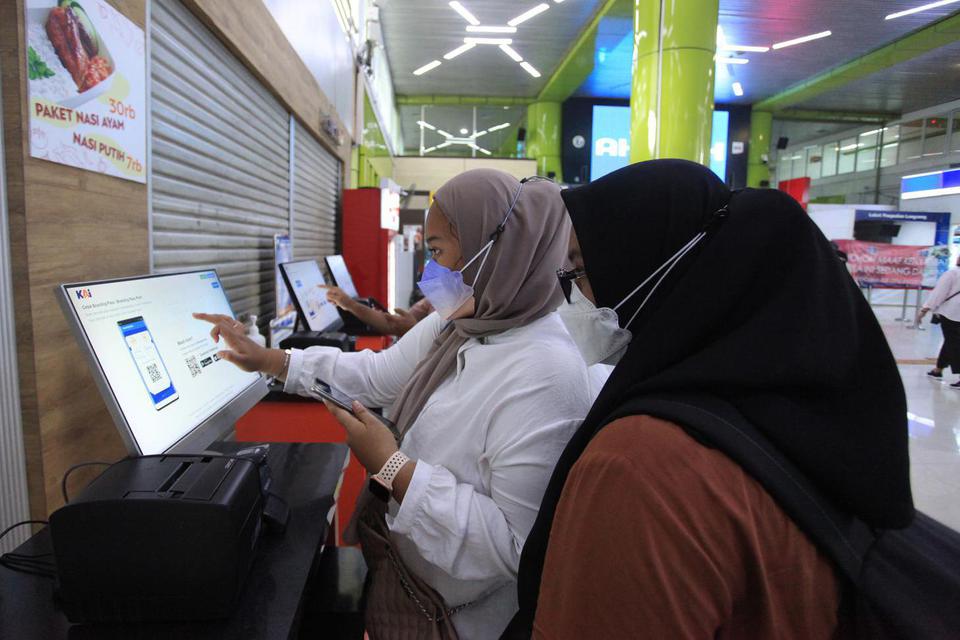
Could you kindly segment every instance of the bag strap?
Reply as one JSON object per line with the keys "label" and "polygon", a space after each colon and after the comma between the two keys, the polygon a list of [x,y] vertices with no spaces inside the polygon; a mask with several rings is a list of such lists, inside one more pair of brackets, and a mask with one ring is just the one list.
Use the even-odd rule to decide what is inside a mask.
{"label": "bag strap", "polygon": [[721,451],[737,463],[752,477],[759,482],[793,520],[835,563],[840,572],[855,585],[859,585],[864,558],[877,538],[870,528],[861,521],[837,508],[758,430],[752,425],[729,403],[717,398],[700,396],[688,397],[678,394],[636,398],[622,406],[606,420],[605,424],[629,415],[649,415],[674,422],[702,444]]}

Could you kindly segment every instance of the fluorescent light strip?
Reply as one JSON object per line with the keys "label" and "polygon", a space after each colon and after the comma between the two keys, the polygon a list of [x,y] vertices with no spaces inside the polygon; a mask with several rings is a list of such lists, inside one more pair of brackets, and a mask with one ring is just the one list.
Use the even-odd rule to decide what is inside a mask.
{"label": "fluorescent light strip", "polygon": [[473,138],[475,139],[480,137],[489,133],[489,131],[488,130],[484,130],[473,134]]}
{"label": "fluorescent light strip", "polygon": [[423,153],[426,154],[436,150],[438,148],[435,146],[424,150]]}
{"label": "fluorescent light strip", "polygon": [[502,44],[498,47],[512,59],[517,62],[522,62],[523,58],[511,47],[505,44]]}
{"label": "fluorescent light strip", "polygon": [[446,138],[451,138],[455,137],[451,134],[443,130],[437,129],[437,132],[441,135],[442,135]]}
{"label": "fluorescent light strip", "polygon": [[722,64],[734,64],[741,65],[749,63],[749,59],[743,58],[719,57],[717,59],[717,63]]}
{"label": "fluorescent light strip", "polygon": [[465,43],[459,47],[447,53],[443,57],[447,60],[451,60],[455,58],[465,52],[477,46],[475,43]]}
{"label": "fluorescent light strip", "polygon": [[495,38],[473,37],[465,37],[464,42],[468,44],[502,45],[507,45],[512,44],[512,39],[508,38]]}
{"label": "fluorescent light strip", "polygon": [[532,76],[535,78],[539,78],[542,74],[536,69],[528,62],[525,61],[520,63],[520,66]]}
{"label": "fluorescent light strip", "polygon": [[720,47],[723,51],[741,52],[751,52],[764,53],[769,51],[770,47],[762,46],[736,45],[737,44],[725,44]]}
{"label": "fluorescent light strip", "polygon": [[503,123],[499,125],[489,127],[488,132],[491,132],[499,130],[504,129],[510,126],[510,123],[506,122],[508,123]]}
{"label": "fluorescent light strip", "polygon": [[776,50],[788,47],[831,36],[832,32],[829,30],[817,33],[786,41],[773,44],[772,49]]}
{"label": "fluorescent light strip", "polygon": [[480,21],[468,10],[459,2],[454,0],[449,2],[449,6],[465,19],[469,24],[475,26],[480,25]]}
{"label": "fluorescent light strip", "polygon": [[435,127],[429,123],[424,121],[417,121],[417,124],[422,128],[426,128],[432,130],[436,130],[436,127]]}
{"label": "fluorescent light strip", "polygon": [[433,61],[413,71],[413,75],[419,76],[441,65],[442,64],[440,60],[433,60]]}
{"label": "fluorescent light strip", "polygon": [[441,149],[439,148],[444,148],[451,145],[453,143],[449,141],[446,141],[436,146],[438,147],[435,148]]}
{"label": "fluorescent light strip", "polygon": [[740,82],[733,82],[731,86],[734,93],[738,97],[744,96],[744,91]]}
{"label": "fluorescent light strip", "polygon": [[958,2],[959,0],[940,0],[938,1],[923,5],[907,10],[902,11],[887,15],[884,20],[890,20],[909,15],[944,6]]}
{"label": "fluorescent light strip", "polygon": [[960,194],[960,187],[947,187],[922,191],[903,193],[900,196],[902,200],[923,198],[930,197]]}
{"label": "fluorescent light strip", "polygon": [[481,147],[474,145],[473,149],[474,148],[484,154],[489,156],[493,154],[489,151]]}
{"label": "fluorescent light strip", "polygon": [[504,33],[513,34],[517,32],[516,27],[510,26],[471,26],[466,26],[466,31],[470,33]]}
{"label": "fluorescent light strip", "polygon": [[550,5],[545,3],[541,3],[531,9],[507,22],[509,26],[514,27],[532,18],[549,9]]}

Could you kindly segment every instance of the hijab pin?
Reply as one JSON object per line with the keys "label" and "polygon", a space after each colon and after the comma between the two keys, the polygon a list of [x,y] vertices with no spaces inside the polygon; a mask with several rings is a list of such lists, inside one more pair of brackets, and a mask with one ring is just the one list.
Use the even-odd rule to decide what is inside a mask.
{"label": "hijab pin", "polygon": [[713,213],[704,225],[702,232],[704,233],[708,233],[714,229],[717,225],[725,220],[729,215],[729,208],[728,210],[729,203]]}

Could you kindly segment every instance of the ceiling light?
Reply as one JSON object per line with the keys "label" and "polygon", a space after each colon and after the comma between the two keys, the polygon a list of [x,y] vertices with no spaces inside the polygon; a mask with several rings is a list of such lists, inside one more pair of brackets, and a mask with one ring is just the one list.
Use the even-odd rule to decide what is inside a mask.
{"label": "ceiling light", "polygon": [[752,52],[763,53],[769,51],[770,47],[762,46],[755,46],[731,44],[725,44],[720,47],[723,51],[744,52]]}
{"label": "ceiling light", "polygon": [[738,98],[744,95],[744,91],[742,86],[740,82],[733,82],[731,86],[734,93]]}
{"label": "ceiling light", "polygon": [[489,151],[481,147],[474,145],[473,149],[474,148],[482,153],[486,155],[491,155],[493,154]]}
{"label": "ceiling light", "polygon": [[794,39],[778,43],[772,44],[772,49],[776,50],[822,38],[833,35],[830,30],[825,31]]}
{"label": "ceiling light", "polygon": [[931,9],[951,4],[960,1],[960,0],[941,0],[923,5],[907,10],[887,15],[884,20],[890,20],[909,15],[925,11]]}
{"label": "ceiling light", "polygon": [[455,0],[449,2],[449,6],[453,9],[472,25],[480,25],[480,21],[468,10],[459,2]]}
{"label": "ceiling light", "polygon": [[436,127],[424,121],[419,121],[418,119],[417,123],[420,127],[425,128],[432,130],[436,130]]}
{"label": "ceiling light", "polygon": [[488,132],[491,132],[499,130],[504,129],[510,126],[510,123],[506,122],[508,123],[503,123],[499,125],[489,127]]}
{"label": "ceiling light", "polygon": [[840,148],[841,151],[848,151],[853,150],[858,148],[858,144],[854,143],[853,144],[847,145]]}
{"label": "ceiling light", "polygon": [[516,27],[510,26],[471,26],[466,26],[466,31],[470,33],[507,33],[512,34],[517,32]]}
{"label": "ceiling light", "polygon": [[423,153],[426,154],[436,150],[438,148],[435,146],[424,150]]}
{"label": "ceiling light", "polygon": [[532,76],[535,78],[539,78],[541,76],[540,72],[536,69],[528,62],[525,61],[520,63],[520,66]]}
{"label": "ceiling light", "polygon": [[552,0],[557,4],[561,3],[565,0]]}
{"label": "ceiling light", "polygon": [[522,62],[523,58],[511,47],[505,44],[502,44],[498,47],[512,59],[517,62]]}
{"label": "ceiling light", "polygon": [[453,135],[443,130],[437,129],[437,132],[447,138],[451,138],[454,136]]}
{"label": "ceiling light", "polygon": [[446,141],[436,146],[438,147],[435,148],[441,149],[439,148],[444,148],[451,145],[453,143],[449,141]]}
{"label": "ceiling light", "polygon": [[441,65],[441,61],[437,60],[433,60],[433,61],[413,71],[413,74],[417,76],[421,75]]}
{"label": "ceiling light", "polygon": [[468,134],[469,130],[465,128],[461,128],[460,130],[460,134],[463,135],[464,135]]}
{"label": "ceiling light", "polygon": [[549,9],[550,4],[542,3],[507,22],[508,25],[514,27],[532,18]]}
{"label": "ceiling light", "polygon": [[470,44],[505,45],[512,44],[512,39],[506,38],[495,38],[473,37],[465,37],[463,42]]}
{"label": "ceiling light", "polygon": [[473,137],[475,139],[487,134],[490,131],[486,130],[484,130],[474,134]]}
{"label": "ceiling light", "polygon": [[447,60],[451,60],[455,58],[465,52],[475,47],[477,45],[474,43],[467,43],[449,52],[442,57]]}
{"label": "ceiling light", "polygon": [[724,57],[722,56],[717,58],[717,63],[724,64],[736,64],[740,65],[749,63],[749,59],[743,58],[738,58]]}
{"label": "ceiling light", "polygon": [[721,25],[718,24],[717,29],[716,40],[718,47],[723,48],[726,44],[726,40],[724,31]]}

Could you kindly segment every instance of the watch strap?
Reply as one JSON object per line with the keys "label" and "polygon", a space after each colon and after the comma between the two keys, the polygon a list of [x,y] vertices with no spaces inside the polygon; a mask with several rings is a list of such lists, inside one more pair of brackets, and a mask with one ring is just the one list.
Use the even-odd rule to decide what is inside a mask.
{"label": "watch strap", "polygon": [[386,461],[382,467],[372,478],[390,491],[392,491],[393,481],[397,474],[406,463],[410,461],[410,458],[398,450]]}

